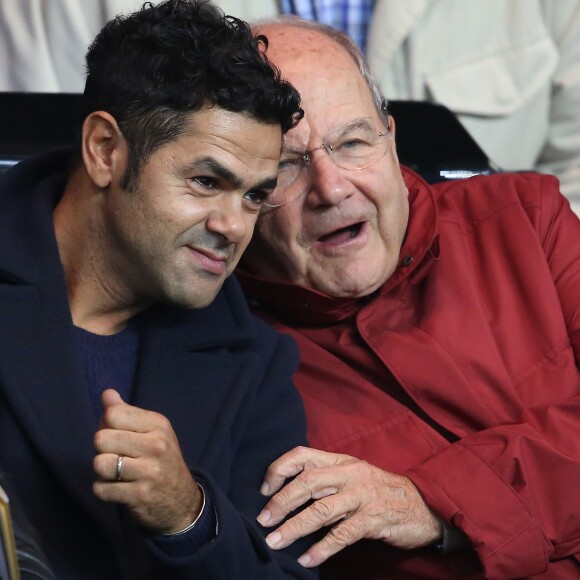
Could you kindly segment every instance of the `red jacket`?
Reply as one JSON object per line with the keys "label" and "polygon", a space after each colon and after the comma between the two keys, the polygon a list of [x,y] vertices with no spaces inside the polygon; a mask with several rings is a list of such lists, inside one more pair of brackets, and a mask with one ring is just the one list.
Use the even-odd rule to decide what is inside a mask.
{"label": "red jacket", "polygon": [[580,223],[558,191],[556,178],[531,174],[502,174],[428,186],[417,175],[404,170],[411,201],[410,223],[396,272],[370,300],[334,299],[303,288],[267,283],[242,274],[245,289],[258,301],[258,312],[297,340],[303,360],[295,379],[306,405],[312,446],[355,455],[385,469],[408,475],[437,514],[466,532],[474,548],[447,555],[437,555],[429,549],[410,551],[393,550],[379,541],[361,542],[331,560],[327,569],[329,578],[519,578],[540,574],[542,578],[580,578],[580,376],[577,365],[580,355]]}

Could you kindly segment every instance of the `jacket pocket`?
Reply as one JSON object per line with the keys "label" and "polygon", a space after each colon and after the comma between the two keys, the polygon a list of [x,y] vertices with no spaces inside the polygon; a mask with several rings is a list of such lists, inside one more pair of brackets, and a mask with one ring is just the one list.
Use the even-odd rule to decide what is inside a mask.
{"label": "jacket pocket", "polygon": [[542,88],[549,84],[558,62],[558,52],[552,40],[547,36],[522,47],[512,47],[508,50],[449,69],[426,75],[426,85],[434,100],[446,106],[456,113],[483,116],[505,116],[514,112]]}

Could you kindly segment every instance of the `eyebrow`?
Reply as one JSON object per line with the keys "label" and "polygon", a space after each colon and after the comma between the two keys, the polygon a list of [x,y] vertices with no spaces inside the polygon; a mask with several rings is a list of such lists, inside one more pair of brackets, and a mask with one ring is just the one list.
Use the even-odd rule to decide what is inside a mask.
{"label": "eyebrow", "polygon": [[[342,128],[340,135],[344,135],[351,131],[362,127],[372,129],[372,125],[369,121],[370,117],[360,117],[347,122],[343,125],[340,125],[329,130],[323,138],[324,139],[329,133],[333,133]],[[299,149],[292,147],[287,147],[286,142],[284,137],[282,145],[282,153],[292,153],[301,154],[308,150],[303,149]]]}
{"label": "eyebrow", "polygon": [[[349,122],[342,126],[342,135],[352,130],[357,129],[362,127],[371,129],[372,127],[371,123],[369,123],[369,118],[358,118],[360,119],[355,119]],[[337,127],[329,132],[334,132],[341,127]]]}
{"label": "eyebrow", "polygon": [[264,180],[256,185],[253,189],[275,189],[277,185],[277,178],[269,178],[265,180]]}
{"label": "eyebrow", "polygon": [[[205,169],[217,176],[230,182],[235,188],[240,188],[244,185],[241,177],[218,161],[211,157],[204,157],[188,165],[188,170],[191,171]],[[250,189],[274,189],[277,184],[277,177],[270,177],[252,186]]]}

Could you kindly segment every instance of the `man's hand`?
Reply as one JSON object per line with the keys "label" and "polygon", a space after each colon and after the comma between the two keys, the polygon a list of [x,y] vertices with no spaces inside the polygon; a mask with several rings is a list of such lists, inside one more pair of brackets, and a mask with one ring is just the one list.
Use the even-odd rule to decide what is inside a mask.
{"label": "man's hand", "polygon": [[[169,421],[162,415],[126,404],[115,390],[109,389],[102,393],[104,411],[99,430],[95,434],[94,442],[97,454],[94,460],[94,469],[98,477],[93,486],[94,494],[104,501],[126,505],[141,525],[158,533],[171,533],[183,530],[195,520],[202,507],[202,495],[183,459],[177,439]],[[123,457],[122,464],[121,481],[117,481],[117,464],[119,456]]]}
{"label": "man's hand", "polygon": [[[287,521],[267,537],[268,544],[275,549],[280,549],[325,526],[333,526],[325,537],[300,557],[299,562],[307,567],[317,566],[345,547],[363,538],[381,540],[397,548],[408,549],[423,547],[437,540],[442,534],[442,523],[424,502],[417,489],[408,478],[390,473],[350,456],[297,447],[271,464],[266,474],[261,490],[264,495],[274,495],[257,518],[261,524],[268,527],[276,525],[290,513],[310,500],[316,500]],[[296,477],[283,487],[285,480]]]}

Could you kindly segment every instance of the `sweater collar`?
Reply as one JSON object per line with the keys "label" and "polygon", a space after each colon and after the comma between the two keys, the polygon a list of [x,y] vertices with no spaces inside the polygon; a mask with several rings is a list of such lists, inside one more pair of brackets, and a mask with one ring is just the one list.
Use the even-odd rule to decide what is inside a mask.
{"label": "sweater collar", "polygon": [[290,323],[294,326],[315,326],[335,323],[352,317],[362,306],[370,301],[377,295],[386,294],[406,280],[416,283],[426,275],[433,261],[438,258],[439,252],[437,229],[437,211],[432,188],[419,176],[407,168],[402,168],[402,173],[409,191],[410,213],[408,227],[396,270],[381,288],[372,295],[358,298],[339,298],[330,296],[316,290],[292,284],[271,281],[258,277],[239,267],[236,274],[253,307],[270,312],[277,318]]}

